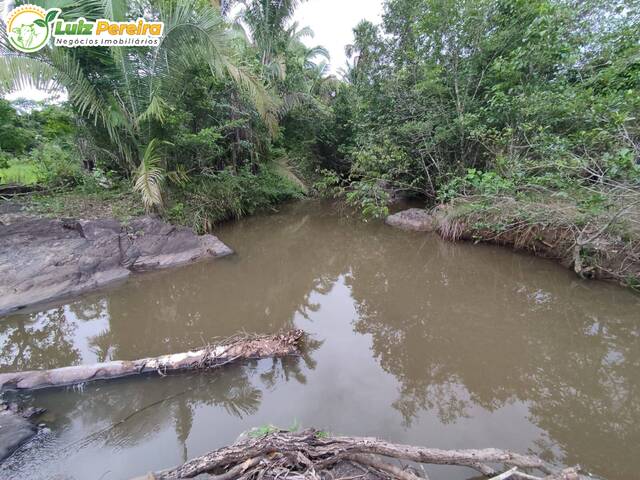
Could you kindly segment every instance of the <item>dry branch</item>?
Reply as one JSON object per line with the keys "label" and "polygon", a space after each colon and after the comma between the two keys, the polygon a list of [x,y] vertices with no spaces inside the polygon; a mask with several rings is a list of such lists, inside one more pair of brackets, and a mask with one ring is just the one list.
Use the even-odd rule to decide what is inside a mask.
{"label": "dry branch", "polygon": [[[176,468],[150,474],[146,478],[156,480],[191,478],[207,473],[215,478],[229,478],[228,474],[232,473],[232,478],[245,480],[260,479],[292,478],[309,480],[323,478],[326,472],[331,479],[331,469],[342,462],[349,461],[366,470],[374,472],[377,478],[391,478],[401,480],[413,480],[426,478],[388,463],[390,458],[423,464],[464,466],[488,474],[487,469],[494,470],[486,464],[499,464],[509,470],[509,478],[518,478],[554,480],[579,480],[578,470],[551,471],[544,461],[536,457],[522,455],[508,451],[496,449],[466,450],[446,450],[394,444],[373,438],[343,437],[326,437],[313,429],[298,433],[278,432],[257,438],[251,438],[194,459]],[[542,476],[533,474],[542,471]]]}
{"label": "dry branch", "polygon": [[386,473],[393,478],[400,480],[420,480],[421,478],[424,480],[430,480],[426,477],[419,477],[410,471],[404,470],[390,463],[381,457],[373,455],[355,454],[343,457],[348,460],[357,464],[373,468],[375,470],[381,471]]}
{"label": "dry branch", "polygon": [[299,329],[277,335],[263,336],[237,336],[207,347],[201,350],[142,359],[133,361],[115,361],[89,365],[83,365],[47,370],[21,372],[0,374],[0,391],[11,389],[18,390],[38,389],[79,384],[91,381],[111,379],[139,374],[152,373],[164,374],[179,371],[218,367],[237,360],[256,359],[270,357],[281,357],[298,354],[304,332]]}

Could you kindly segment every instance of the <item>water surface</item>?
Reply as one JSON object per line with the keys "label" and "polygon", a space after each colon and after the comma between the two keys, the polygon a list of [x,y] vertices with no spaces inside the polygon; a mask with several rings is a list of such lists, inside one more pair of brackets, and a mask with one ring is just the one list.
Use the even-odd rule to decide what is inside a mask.
{"label": "water surface", "polygon": [[[173,270],[135,276],[123,284],[65,302],[39,307],[0,320],[0,371],[47,368],[184,351],[241,330],[266,333],[298,326],[314,335],[303,358],[254,362],[211,372],[127,379],[89,384],[82,389],[62,389],[22,395],[24,402],[49,409],[43,420],[50,429],[0,467],[0,478],[123,479],[166,468],[234,441],[242,431],[264,424],[314,426],[339,434],[380,436],[392,441],[445,448],[497,447],[535,453],[559,465],[579,465],[610,480],[636,479],[640,468],[640,297],[612,285],[582,281],[556,264],[495,247],[445,243],[436,236],[398,231],[375,222],[365,223],[326,204],[308,202],[287,206],[278,213],[250,218],[221,228],[217,234],[237,252],[236,256]],[[476,474],[468,469],[430,469],[431,479],[470,478]]]}

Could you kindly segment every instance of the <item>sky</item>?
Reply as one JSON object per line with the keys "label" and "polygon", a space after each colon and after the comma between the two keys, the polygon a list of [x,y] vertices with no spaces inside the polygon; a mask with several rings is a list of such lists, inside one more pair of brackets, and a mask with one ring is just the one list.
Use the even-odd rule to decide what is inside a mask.
{"label": "sky", "polygon": [[[380,23],[383,10],[382,0],[309,0],[302,3],[296,12],[295,19],[301,27],[309,26],[315,33],[314,38],[308,38],[303,41],[309,46],[321,45],[328,49],[331,56],[331,73],[338,73],[339,69],[345,66],[346,58],[344,50],[345,45],[352,43],[353,39],[352,29],[363,19],[376,23]],[[5,96],[11,100],[19,98],[29,98],[33,100],[42,100],[48,97],[45,92],[33,90],[22,90]]]}
{"label": "sky", "polygon": [[301,27],[310,26],[315,33],[315,37],[311,39],[305,39],[305,43],[310,46],[321,45],[327,48],[331,55],[331,70],[335,73],[344,66],[346,59],[344,51],[344,46],[353,42],[352,30],[361,20],[365,19],[376,23],[380,23],[383,10],[382,0],[308,0],[299,7],[295,17]]}

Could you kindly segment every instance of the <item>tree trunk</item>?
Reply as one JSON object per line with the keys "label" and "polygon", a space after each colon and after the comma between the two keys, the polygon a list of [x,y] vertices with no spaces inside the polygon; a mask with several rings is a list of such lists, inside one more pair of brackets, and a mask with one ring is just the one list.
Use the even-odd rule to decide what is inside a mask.
{"label": "tree trunk", "polygon": [[162,375],[172,372],[208,368],[215,368],[235,361],[271,357],[281,357],[300,354],[300,347],[304,334],[303,330],[293,330],[279,335],[263,336],[237,336],[206,347],[201,350],[142,359],[133,361],[115,361],[90,365],[81,365],[49,370],[8,373],[0,374],[0,391],[11,389],[26,390],[73,385],[96,380],[104,380],[146,373],[157,373]]}

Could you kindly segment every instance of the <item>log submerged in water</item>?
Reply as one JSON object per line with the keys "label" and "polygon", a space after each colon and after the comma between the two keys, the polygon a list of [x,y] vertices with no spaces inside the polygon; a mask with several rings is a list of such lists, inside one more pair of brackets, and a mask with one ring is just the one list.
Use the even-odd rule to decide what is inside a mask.
{"label": "log submerged in water", "polygon": [[140,374],[153,373],[165,374],[179,371],[219,367],[235,361],[273,357],[282,357],[299,354],[304,332],[300,330],[294,330],[277,335],[255,336],[243,335],[233,337],[197,351],[166,355],[131,361],[115,361],[89,365],[81,365],[48,370],[8,373],[0,374],[0,391],[9,390],[30,390],[73,385],[98,380],[105,380]]}
{"label": "log submerged in water", "polygon": [[[168,480],[192,478],[203,474],[214,480],[248,480],[253,479],[274,480],[280,478],[303,480],[344,477],[345,463],[349,464],[355,473],[348,478],[360,477],[372,479],[427,480],[426,474],[413,469],[399,467],[397,461],[401,460],[423,464],[464,466],[475,470],[488,477],[503,480],[510,478],[528,480],[576,480],[587,478],[580,475],[578,467],[553,472],[544,461],[536,457],[493,448],[474,450],[446,450],[394,444],[373,438],[345,437],[331,437],[311,429],[300,433],[276,432],[257,438],[251,438],[191,460],[179,467],[149,474],[136,480]],[[504,465],[503,473],[489,465]],[[342,472],[337,473],[338,466]]]}

